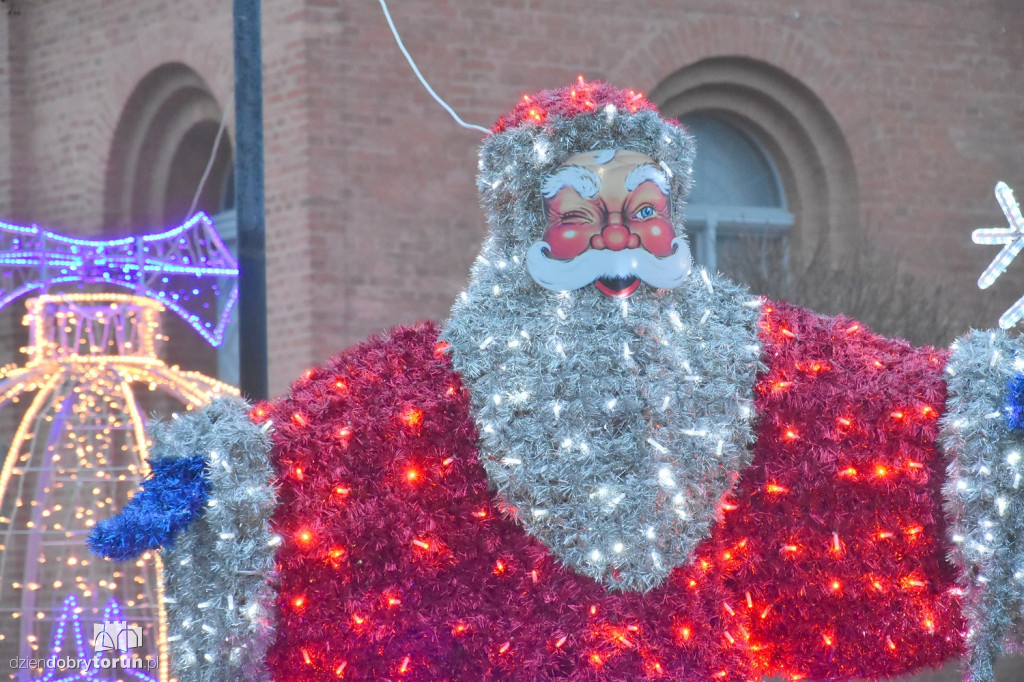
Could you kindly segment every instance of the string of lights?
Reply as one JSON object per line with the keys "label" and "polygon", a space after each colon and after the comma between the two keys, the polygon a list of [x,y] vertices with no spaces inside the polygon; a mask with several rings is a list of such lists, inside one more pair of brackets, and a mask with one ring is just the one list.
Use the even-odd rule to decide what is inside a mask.
{"label": "string of lights", "polygon": [[[235,388],[196,372],[182,372],[159,358],[161,303],[154,299],[121,293],[44,295],[28,301],[24,323],[30,331],[26,365],[0,370],[0,406],[24,400],[33,394],[0,471],[0,632],[0,640],[8,640],[7,649],[26,659],[43,659],[42,638],[49,627],[63,632],[69,612],[91,640],[93,627],[112,615],[108,606],[115,600],[119,615],[142,626],[142,645],[130,653],[155,664],[155,678],[141,676],[138,680],[169,679],[166,651],[166,619],[162,605],[159,556],[149,551],[131,563],[114,568],[89,556],[84,537],[98,521],[124,505],[140,479],[148,474],[148,447],[139,400],[163,392],[191,409],[222,395],[238,395]],[[98,669],[85,679],[106,679],[110,671]]]}

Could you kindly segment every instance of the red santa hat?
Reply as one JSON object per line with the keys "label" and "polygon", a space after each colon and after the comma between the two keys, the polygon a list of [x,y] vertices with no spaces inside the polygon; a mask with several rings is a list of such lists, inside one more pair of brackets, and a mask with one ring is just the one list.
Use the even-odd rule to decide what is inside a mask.
{"label": "red santa hat", "polygon": [[[619,89],[600,81],[587,82],[579,75],[577,83],[553,90],[543,90],[533,95],[524,95],[521,101],[507,114],[499,118],[491,129],[494,134],[522,125],[543,125],[549,116],[564,118],[604,111],[610,105],[619,113],[636,113],[642,110],[658,113],[658,109],[638,91]],[[666,121],[672,125],[678,126],[677,121]]]}

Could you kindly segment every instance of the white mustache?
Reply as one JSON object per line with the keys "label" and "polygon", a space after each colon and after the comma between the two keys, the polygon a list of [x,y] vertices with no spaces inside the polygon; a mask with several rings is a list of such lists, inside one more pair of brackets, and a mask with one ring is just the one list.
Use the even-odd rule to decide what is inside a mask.
{"label": "white mustache", "polygon": [[540,241],[533,244],[528,251],[526,259],[527,270],[538,284],[553,291],[569,291],[584,287],[603,277],[613,278],[635,276],[651,286],[660,289],[670,289],[680,286],[689,275],[692,261],[688,246],[684,238],[676,237],[672,242],[673,251],[670,255],[659,258],[643,248],[626,249],[618,251],[603,249],[590,249],[570,261],[555,260],[549,256],[550,246],[546,242]]}

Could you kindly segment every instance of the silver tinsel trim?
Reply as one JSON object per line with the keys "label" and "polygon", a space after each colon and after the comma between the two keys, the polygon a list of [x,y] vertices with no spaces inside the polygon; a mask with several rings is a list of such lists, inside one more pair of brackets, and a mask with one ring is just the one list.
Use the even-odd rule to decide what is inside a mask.
{"label": "silver tinsel trim", "polygon": [[262,681],[271,679],[264,669],[264,656],[273,636],[274,594],[270,584],[278,538],[270,533],[269,518],[276,505],[276,492],[272,485],[274,473],[268,457],[271,442],[264,432],[250,421],[246,404],[235,398],[219,399],[203,409],[177,416],[171,421],[150,426],[154,455],[164,457],[206,456],[208,465],[210,498],[203,515],[179,535],[174,547],[164,552],[165,601],[168,620],[168,636],[173,674],[182,682]]}
{"label": "silver tinsel trim", "polygon": [[973,682],[994,682],[993,660],[1003,652],[1018,649],[1021,640],[1013,631],[1021,622],[1024,591],[1024,477],[1024,433],[1009,429],[1005,407],[1009,379],[1024,370],[1024,363],[1019,356],[1021,344],[1001,331],[973,331],[954,342],[947,370],[949,396],[940,439],[949,460],[948,477],[943,489],[946,509],[950,517],[951,559],[961,568],[964,591],[964,612],[969,624],[968,659],[964,678]]}
{"label": "silver tinsel trim", "polygon": [[682,200],[689,188],[692,143],[684,133],[651,112],[632,114],[602,112],[523,127],[490,137],[482,152],[479,185],[490,213],[491,231],[474,266],[468,290],[457,300],[442,336],[452,347],[452,361],[470,390],[480,439],[480,461],[511,514],[568,566],[617,590],[647,591],[660,584],[676,565],[683,564],[720,514],[719,501],[751,458],[754,383],[761,366],[757,325],[761,303],[742,288],[696,269],[686,284],[676,290],[656,290],[644,285],[628,300],[609,299],[590,286],[575,292],[555,293],[538,286],[525,270],[525,253],[543,234],[545,224],[540,190],[541,178],[573,154],[600,149],[628,149],[644,153],[671,169],[675,226],[680,235]]}

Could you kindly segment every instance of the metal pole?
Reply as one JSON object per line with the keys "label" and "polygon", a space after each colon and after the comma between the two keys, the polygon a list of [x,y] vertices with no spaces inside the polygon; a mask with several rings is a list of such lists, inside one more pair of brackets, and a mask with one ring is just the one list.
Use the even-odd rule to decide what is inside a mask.
{"label": "metal pole", "polygon": [[243,396],[251,400],[267,399],[268,395],[265,252],[261,37],[260,0],[234,0],[235,122],[236,145],[235,172],[239,262],[239,328],[240,388]]}

